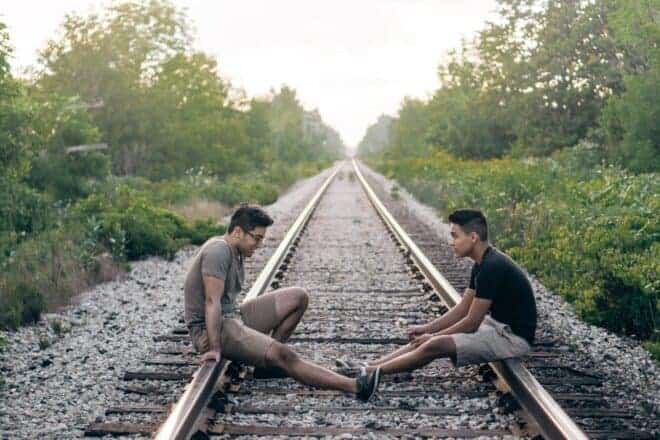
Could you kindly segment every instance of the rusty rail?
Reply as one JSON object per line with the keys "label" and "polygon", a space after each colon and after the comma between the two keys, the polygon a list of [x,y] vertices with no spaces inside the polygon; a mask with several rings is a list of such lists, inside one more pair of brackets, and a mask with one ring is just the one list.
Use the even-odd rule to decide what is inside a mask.
{"label": "rusty rail", "polygon": [[[180,440],[190,438],[198,428],[199,419],[216,389],[218,383],[226,373],[230,362],[222,358],[220,362],[208,361],[201,365],[195,373],[191,382],[187,385],[184,393],[174,406],[168,417],[158,430],[155,436],[156,440],[168,440],[173,439]],[[295,244],[298,237],[305,227],[327,188],[337,174],[340,167],[336,167],[305,207],[299,216],[291,227],[247,294],[244,301],[252,299],[262,294],[268,287],[272,281],[277,269],[285,258],[290,247]]]}

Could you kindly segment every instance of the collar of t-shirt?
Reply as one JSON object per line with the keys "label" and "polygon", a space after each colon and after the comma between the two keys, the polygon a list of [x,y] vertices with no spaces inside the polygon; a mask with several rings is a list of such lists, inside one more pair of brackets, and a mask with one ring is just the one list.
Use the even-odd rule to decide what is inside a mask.
{"label": "collar of t-shirt", "polygon": [[489,245],[484,252],[482,256],[481,263],[475,263],[476,268],[479,269],[484,262],[486,258],[486,257],[490,252],[492,249],[493,248]]}

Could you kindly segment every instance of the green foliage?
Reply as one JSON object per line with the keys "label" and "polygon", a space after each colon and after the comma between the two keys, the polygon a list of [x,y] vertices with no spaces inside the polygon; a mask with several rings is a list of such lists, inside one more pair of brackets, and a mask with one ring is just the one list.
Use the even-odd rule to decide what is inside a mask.
{"label": "green foliage", "polygon": [[657,339],[659,335],[657,328],[660,294],[660,283],[657,278],[660,268],[660,182],[655,174],[635,176],[614,167],[596,167],[579,175],[563,162],[584,152],[564,152],[555,159],[529,160],[524,161],[507,158],[484,162],[459,160],[445,153],[438,153],[431,158],[379,162],[379,168],[397,179],[414,194],[446,213],[461,207],[478,207],[485,212],[496,244],[508,252],[528,270],[538,275],[548,287],[559,293],[575,305],[577,312],[587,321],[621,333],[635,335],[643,339]]}
{"label": "green foliage", "polygon": [[0,265],[0,317],[0,328],[15,328],[20,325],[37,321],[44,308],[60,305],[72,295],[81,292],[88,282],[84,269],[90,256],[75,226],[69,228],[63,227],[44,231],[16,246],[10,257],[4,260]]}
{"label": "green foliage", "polygon": [[47,335],[41,335],[39,339],[38,344],[40,350],[45,350],[48,348],[52,345],[52,341],[50,339]]}
{"label": "green foliage", "polygon": [[205,54],[193,51],[190,22],[169,0],[146,1],[126,1],[114,4],[100,14],[86,16],[68,15],[62,26],[60,39],[51,41],[41,54],[42,70],[37,80],[37,89],[48,95],[79,96],[83,102],[101,105],[93,110],[95,124],[99,127],[103,141],[111,145],[112,169],[118,175],[139,175],[156,180],[168,180],[182,177],[188,169],[203,165],[219,178],[234,174],[243,174],[260,170],[268,160],[294,162],[337,157],[343,145],[338,135],[321,121],[318,113],[306,112],[297,100],[295,90],[285,87],[273,92],[272,100],[243,102],[228,97],[240,95],[218,74],[217,61]]}
{"label": "green foliage", "polygon": [[87,198],[75,208],[75,215],[81,218],[93,218],[97,221],[93,228],[95,239],[109,250],[117,260],[127,259],[131,260],[143,258],[150,255],[156,255],[171,258],[180,245],[190,234],[190,230],[184,220],[174,213],[151,205],[145,197],[139,195],[128,187],[119,186],[112,191],[104,194],[96,194]]}
{"label": "green foliage", "polygon": [[624,95],[611,97],[602,115],[601,122],[607,133],[610,160],[638,172],[650,172],[660,170],[660,128],[657,121],[660,120],[660,100],[658,94],[658,86],[660,82],[660,57],[658,57],[651,68],[646,73],[625,77],[626,91]]}
{"label": "green foliage", "polygon": [[660,362],[660,342],[645,341],[643,344],[644,347],[651,355],[656,361]]}
{"label": "green foliage", "polygon": [[201,245],[211,237],[215,236],[222,235],[226,232],[226,226],[218,223],[212,219],[208,219],[204,220],[196,220],[190,229],[189,236],[190,243],[196,245]]}
{"label": "green foliage", "polygon": [[[389,158],[423,156],[442,150],[466,159],[487,159],[510,154],[516,157],[543,157],[586,140],[604,144],[605,148],[596,149],[601,159],[636,172],[656,172],[660,164],[660,144],[658,84],[660,80],[660,26],[655,18],[660,12],[660,0],[627,1],[619,0],[602,0],[581,2],[498,0],[498,19],[487,24],[473,40],[463,42],[438,69],[441,86],[428,101],[404,99],[397,118],[393,121],[384,149]],[[370,137],[375,125],[366,132]]]}
{"label": "green foliage", "polygon": [[55,223],[51,208],[43,196],[33,189],[24,184],[0,176],[0,263],[11,254],[12,249],[31,235],[38,233]]}
{"label": "green foliage", "polygon": [[410,155],[423,155],[429,152],[426,135],[431,116],[425,103],[419,100],[405,98],[399,112],[399,118],[392,124],[390,132],[390,142],[386,153],[394,157],[406,157]]}
{"label": "green foliage", "polygon": [[[69,297],[102,277],[94,273],[105,263],[109,273],[115,270],[105,255],[109,252],[118,264],[155,254],[169,258],[185,243],[201,244],[211,235],[223,234],[225,228],[212,219],[190,223],[164,208],[207,197],[229,206],[245,200],[267,205],[297,179],[317,172],[342,153],[343,145],[338,133],[323,123],[318,112],[305,111],[298,101],[294,90],[286,86],[272,93],[272,99],[248,100],[219,76],[216,59],[193,50],[190,26],[185,16],[167,0],[131,0],[114,3],[99,14],[66,16],[57,39],[51,40],[41,53],[41,68],[30,82],[12,79],[8,61],[11,54],[8,33],[0,22],[0,169],[0,311],[0,327],[11,328],[36,320],[43,309],[66,302]],[[66,152],[69,146],[106,142],[110,152]]]}
{"label": "green foliage", "polygon": [[32,155],[29,172],[26,177],[26,183],[56,200],[70,200],[80,198],[92,192],[94,183],[105,179],[109,174],[110,160],[105,154],[97,152],[81,152],[73,154],[66,154],[66,147],[100,142],[100,134],[84,106],[79,100],[56,95],[44,96],[34,90],[29,99],[32,118],[30,142]]}
{"label": "green foliage", "polygon": [[27,170],[28,152],[26,142],[28,125],[30,121],[30,113],[23,99],[24,91],[23,87],[11,76],[9,62],[11,54],[11,48],[9,44],[9,38],[4,23],[0,22],[0,167],[3,171],[3,178],[14,180],[23,176]]}
{"label": "green foliage", "polygon": [[207,188],[203,194],[207,198],[225,203],[229,205],[235,205],[244,202],[249,202],[261,204],[269,204],[273,202],[277,199],[277,189],[261,180],[257,175],[243,175],[241,176],[231,176],[218,184]]}
{"label": "green foliage", "polygon": [[152,111],[158,111],[158,102],[151,99],[148,92],[161,63],[177,53],[185,52],[191,46],[190,26],[183,15],[167,0],[147,1],[127,1],[111,5],[100,14],[92,14],[86,17],[73,14],[67,15],[60,29],[61,38],[50,41],[41,54],[42,71],[38,81],[38,87],[46,93],[56,93],[67,96],[78,96],[86,103],[102,103],[102,107],[94,111],[95,120],[102,132],[103,140],[112,146],[114,170],[123,174],[138,171],[148,160],[144,150],[153,134],[147,129],[150,124],[146,120]]}
{"label": "green foliage", "polygon": [[33,286],[18,284],[12,293],[6,296],[3,294],[0,300],[2,307],[0,313],[0,327],[14,329],[21,325],[37,322],[44,307],[45,302],[42,294],[35,290]]}
{"label": "green foliage", "polygon": [[377,153],[381,153],[387,146],[389,141],[391,125],[394,119],[387,115],[380,115],[376,123],[369,126],[363,138],[358,146],[358,154],[365,155]]}

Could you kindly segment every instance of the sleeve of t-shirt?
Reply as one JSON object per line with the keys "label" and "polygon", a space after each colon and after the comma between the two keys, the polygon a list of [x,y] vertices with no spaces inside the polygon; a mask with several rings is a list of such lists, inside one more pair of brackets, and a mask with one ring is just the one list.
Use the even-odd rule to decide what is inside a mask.
{"label": "sleeve of t-shirt", "polygon": [[222,242],[217,242],[209,245],[202,251],[201,262],[201,271],[203,276],[210,276],[226,280],[232,260],[231,250],[229,249],[228,245]]}
{"label": "sleeve of t-shirt", "polygon": [[476,285],[477,285],[475,297],[494,301],[500,289],[499,285],[501,278],[501,274],[498,274],[497,267],[491,264],[484,263],[476,279]]}
{"label": "sleeve of t-shirt", "polygon": [[469,289],[475,290],[475,285],[476,287],[475,280],[476,268],[476,264],[473,264],[473,266],[471,272],[469,284]]}

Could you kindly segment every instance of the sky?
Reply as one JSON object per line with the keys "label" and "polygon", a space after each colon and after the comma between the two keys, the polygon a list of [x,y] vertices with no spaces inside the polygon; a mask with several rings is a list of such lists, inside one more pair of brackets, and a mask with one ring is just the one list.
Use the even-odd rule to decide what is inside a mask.
{"label": "sky", "polygon": [[[462,38],[470,38],[490,20],[495,19],[496,0],[240,0],[172,0],[174,4],[185,10],[195,30],[195,48],[217,57],[221,76],[242,89],[251,97],[266,95],[270,89],[286,84],[296,89],[301,102],[307,110],[318,109],[325,122],[338,130],[347,146],[356,146],[369,126],[383,113],[395,116],[404,97],[428,98],[438,86],[437,69],[449,50],[458,46]],[[75,12],[81,14],[100,10],[109,1],[75,0],[0,0],[0,20],[7,25],[14,51],[12,68],[17,75],[36,62],[38,51],[55,35],[66,13]]]}

